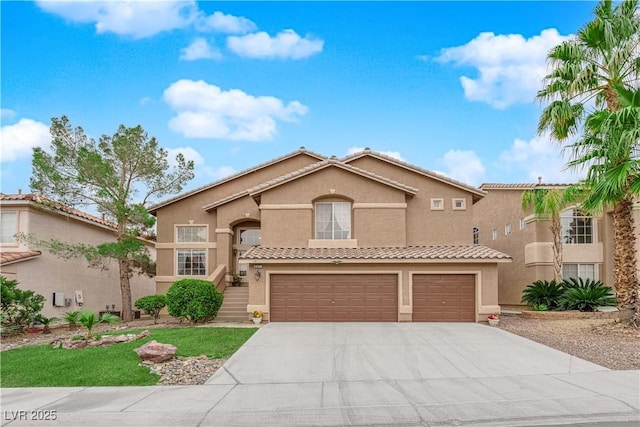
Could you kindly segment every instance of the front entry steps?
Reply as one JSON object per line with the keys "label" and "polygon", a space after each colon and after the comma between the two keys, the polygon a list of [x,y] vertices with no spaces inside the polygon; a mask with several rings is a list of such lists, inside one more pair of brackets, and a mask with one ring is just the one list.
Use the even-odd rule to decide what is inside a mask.
{"label": "front entry steps", "polygon": [[224,292],[224,298],[223,303],[218,312],[218,314],[215,320],[222,322],[245,322],[249,320],[249,316],[246,310],[249,298],[249,286],[241,286],[239,287],[227,287]]}

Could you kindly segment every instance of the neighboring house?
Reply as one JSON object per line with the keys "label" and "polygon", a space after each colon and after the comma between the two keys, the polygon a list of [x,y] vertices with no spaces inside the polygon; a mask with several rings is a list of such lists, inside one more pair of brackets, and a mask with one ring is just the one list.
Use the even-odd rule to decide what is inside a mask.
{"label": "neighboring house", "polygon": [[232,282],[232,275],[239,274],[249,289],[246,311],[262,310],[268,320],[275,321],[478,321],[498,310],[498,265],[510,261],[510,256],[473,243],[473,205],[486,195],[480,190],[368,149],[342,159],[325,157],[302,149],[158,204],[149,210],[157,216],[157,293],[165,293],[172,282],[187,276],[212,280],[221,291]]}
{"label": "neighboring house", "polygon": [[[54,316],[58,317],[67,311],[86,309],[98,312],[115,306],[115,311],[119,311],[121,307],[118,266],[113,262],[106,271],[90,268],[85,259],[74,258],[66,260],[26,243],[18,243],[14,237],[17,233],[32,234],[40,240],[55,239],[67,242],[95,245],[115,240],[115,225],[102,219],[57,203],[53,203],[33,194],[0,194],[0,245],[1,253],[0,274],[9,279],[18,280],[20,289],[32,290],[46,298],[42,314],[48,317]],[[132,300],[155,293],[154,279],[144,275],[131,277]],[[148,248],[154,258],[154,242],[148,242]]]}
{"label": "neighboring house", "polygon": [[[523,290],[530,284],[537,280],[553,280],[553,268],[552,235],[549,228],[551,223],[549,219],[536,217],[533,213],[533,208],[523,211],[521,199],[524,191],[535,189],[565,189],[567,184],[496,184],[492,183],[479,186],[487,195],[475,205],[474,216],[474,227],[477,243],[512,255],[513,263],[499,265],[499,304],[504,305],[520,305]],[[563,252],[562,278],[579,277],[600,280],[608,286],[614,287],[613,264],[613,230],[611,213],[607,212],[595,217],[585,214],[575,207],[569,207],[561,213]],[[636,224],[640,224],[640,205],[636,205],[634,212]],[[639,235],[636,244],[640,245]]]}

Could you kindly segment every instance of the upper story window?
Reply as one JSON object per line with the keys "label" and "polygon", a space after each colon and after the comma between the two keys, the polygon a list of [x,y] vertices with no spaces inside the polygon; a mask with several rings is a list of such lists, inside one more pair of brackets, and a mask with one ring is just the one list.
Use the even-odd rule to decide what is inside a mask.
{"label": "upper story window", "polygon": [[207,242],[207,226],[177,226],[177,233],[176,242]]}
{"label": "upper story window", "polygon": [[478,245],[479,243],[479,229],[478,227],[474,227],[473,230],[473,243],[474,245]]}
{"label": "upper story window", "polygon": [[492,238],[493,240],[497,240],[498,236],[498,231],[497,229],[493,229],[492,232]]}
{"label": "upper story window", "polygon": [[239,235],[239,242],[237,242],[241,245],[248,245],[257,246],[261,244],[261,230],[256,228],[254,229],[241,229]]}
{"label": "upper story window", "polygon": [[452,199],[452,209],[455,210],[465,210],[466,208],[466,199],[462,198],[456,198]]}
{"label": "upper story window", "polygon": [[594,242],[593,218],[576,209],[567,209],[561,213],[562,239],[563,243],[568,244],[589,244]]}
{"label": "upper story window", "polygon": [[444,199],[442,198],[432,198],[430,201],[430,206],[431,210],[444,210]]}
{"label": "upper story window", "polygon": [[521,217],[519,221],[519,226],[520,230],[524,230],[526,227],[526,222],[524,217]]}
{"label": "upper story window", "polygon": [[505,225],[505,235],[507,235],[511,234],[511,223],[509,223]]}
{"label": "upper story window", "polygon": [[351,239],[351,203],[347,202],[319,202],[315,204],[315,229],[316,239],[328,239],[332,240]]}
{"label": "upper story window", "polygon": [[16,243],[16,240],[14,236],[17,232],[17,212],[0,212],[0,244],[9,244]]}

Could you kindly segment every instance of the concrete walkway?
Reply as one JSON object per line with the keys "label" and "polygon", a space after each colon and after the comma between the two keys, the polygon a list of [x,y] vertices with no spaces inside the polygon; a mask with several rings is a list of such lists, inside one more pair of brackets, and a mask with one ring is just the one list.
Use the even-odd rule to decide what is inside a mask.
{"label": "concrete walkway", "polygon": [[[612,371],[498,329],[479,324],[309,323],[273,323],[263,327],[203,386],[2,389],[2,425],[127,426],[340,425],[549,425],[591,423],[634,426],[640,424],[640,371]],[[40,421],[32,418],[51,416],[55,410],[56,420]]]}

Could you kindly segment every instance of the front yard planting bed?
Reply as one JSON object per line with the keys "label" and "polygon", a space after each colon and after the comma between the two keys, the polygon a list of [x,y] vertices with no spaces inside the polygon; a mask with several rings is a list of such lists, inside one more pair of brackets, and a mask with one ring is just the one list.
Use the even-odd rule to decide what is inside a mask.
{"label": "front yard planting bed", "polygon": [[531,319],[547,319],[551,320],[574,319],[620,319],[620,314],[618,311],[606,312],[591,312],[569,311],[533,311],[523,310],[521,313],[522,318]]}
{"label": "front yard planting bed", "polygon": [[[198,328],[186,328],[150,329],[151,334],[147,338],[127,343],[116,344],[111,346],[68,350],[64,349],[55,349],[49,344],[24,347],[0,352],[0,387],[33,387],[116,386],[155,385],[161,377],[151,373],[148,367],[139,366],[141,360],[133,350],[152,340],[177,346],[176,356],[188,357],[204,355],[212,359],[227,359],[251,337],[258,328],[224,328],[216,327]],[[142,330],[127,331],[127,333],[137,333]]]}

